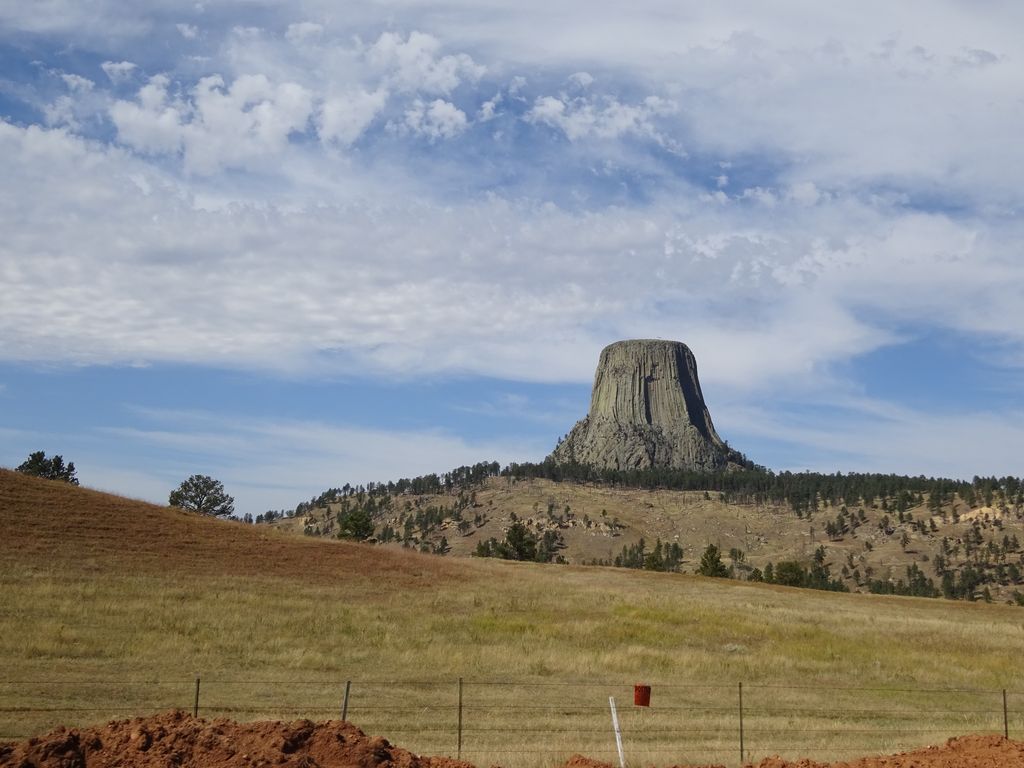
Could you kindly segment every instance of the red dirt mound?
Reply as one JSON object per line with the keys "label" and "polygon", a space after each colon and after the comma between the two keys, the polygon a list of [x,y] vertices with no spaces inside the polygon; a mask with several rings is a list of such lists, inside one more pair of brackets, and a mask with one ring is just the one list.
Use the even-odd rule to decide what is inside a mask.
{"label": "red dirt mound", "polygon": [[[559,768],[614,768],[611,763],[596,760],[578,754],[574,754]],[[672,768],[724,768],[724,766],[716,765],[711,766],[690,767],[686,766],[675,766]]]}
{"label": "red dirt mound", "polygon": [[232,768],[273,766],[283,768],[473,768],[470,764],[445,758],[419,757],[378,737],[369,737],[353,725],[339,721],[315,723],[311,721],[237,723],[227,719],[203,720],[178,710],[150,717],[111,722],[104,726],[82,729],[59,728],[44,736],[17,743],[0,744],[0,766],[7,768],[184,768]]}
{"label": "red dirt mound", "polygon": [[[788,761],[778,757],[766,758],[755,764],[748,764],[747,768],[1024,768],[1024,743],[1009,740],[996,736],[965,736],[948,740],[943,747],[931,746],[911,752],[896,755],[860,758],[849,762],[823,763],[807,760]],[[614,768],[611,764],[595,760],[579,755],[574,755],[560,768]],[[719,766],[708,766],[704,768],[722,768]],[[674,766],[674,768],[689,768],[686,766]]]}
{"label": "red dirt mound", "polygon": [[574,754],[565,762],[561,768],[612,768],[610,763],[594,760],[578,754]]}
{"label": "red dirt mound", "polygon": [[949,739],[942,747],[932,746],[910,752],[889,756],[860,758],[852,761],[827,764],[808,760],[790,761],[775,757],[765,759],[756,764],[756,768],[1024,768],[1024,742],[1012,741],[999,736],[987,736],[973,735]]}
{"label": "red dirt mound", "polygon": [[[192,717],[178,710],[150,717],[111,722],[106,725],[83,729],[58,728],[47,735],[16,743],[0,743],[0,768],[213,768],[445,768],[474,768],[471,764],[446,758],[417,756],[378,737],[370,737],[351,724],[338,721],[315,723],[309,720],[238,723],[227,719],[205,720]],[[965,736],[948,740],[945,745],[928,747],[908,753],[827,764],[808,760],[788,761],[773,756],[747,768],[1024,768],[1024,743],[993,736]],[[562,768],[613,768],[608,764],[574,754]]]}

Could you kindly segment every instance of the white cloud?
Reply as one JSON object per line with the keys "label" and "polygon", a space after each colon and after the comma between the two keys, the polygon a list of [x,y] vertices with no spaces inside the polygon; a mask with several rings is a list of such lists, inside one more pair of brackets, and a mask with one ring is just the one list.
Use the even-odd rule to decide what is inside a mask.
{"label": "white cloud", "polygon": [[[337,10],[317,0],[260,7],[258,29],[228,0],[210,0],[168,37],[167,14],[148,4],[55,0],[44,7],[14,3],[0,8],[0,35],[49,34],[61,50],[90,50],[111,83],[49,68],[67,89],[41,95],[37,84],[3,82],[54,130],[0,122],[0,154],[5,160],[0,210],[5,236],[0,245],[0,356],[8,360],[95,363],[169,361],[319,373],[351,367],[397,375],[459,372],[542,380],[588,381],[597,349],[612,337],[656,335],[684,339],[697,351],[705,380],[741,400],[784,390],[835,391],[834,365],[898,339],[904,327],[948,329],[1005,345],[1009,365],[1019,365],[1024,347],[1020,216],[1024,155],[1018,50],[1024,5],[995,2],[983,14],[956,0],[867,1],[855,7],[794,2],[695,5],[684,14],[666,0],[627,6],[496,0],[452,0],[442,5],[389,0]],[[526,130],[536,145],[524,154],[518,117],[553,130]],[[106,113],[117,129],[117,146],[104,146]],[[415,142],[457,142],[444,152]],[[494,122],[491,131],[470,131],[470,123]],[[877,434],[906,447],[899,434]]]}
{"label": "white cloud", "polygon": [[296,23],[289,24],[285,35],[287,40],[294,44],[300,45],[310,41],[319,39],[324,34],[324,29],[323,25],[317,23],[305,21]]}
{"label": "white cloud", "polygon": [[960,65],[970,67],[985,67],[993,65],[1000,61],[1001,57],[989,51],[980,49],[964,49],[962,54],[953,58],[954,62]]}
{"label": "white cloud", "polygon": [[222,78],[214,76],[201,79],[194,91],[195,119],[189,124],[185,144],[185,164],[187,169],[203,173],[223,167],[237,166],[268,153],[275,154],[283,148],[292,132],[303,132],[312,110],[311,97],[308,91],[295,83],[272,84],[264,75],[243,75],[226,87]]}
{"label": "white cloud", "polygon": [[95,85],[93,81],[87,78],[72,74],[62,73],[61,77],[64,82],[71,91],[86,92],[91,91]]}
{"label": "white cloud", "polygon": [[389,95],[384,89],[371,92],[356,90],[343,95],[326,98],[320,106],[316,121],[318,133],[322,140],[329,142],[334,141],[344,145],[350,145],[358,139],[385,107]]}
{"label": "white cloud", "polygon": [[67,126],[73,129],[78,127],[78,123],[75,115],[75,101],[68,96],[64,95],[59,97],[52,103],[44,107],[44,115],[45,121],[48,126]]}
{"label": "white cloud", "polygon": [[[151,78],[134,99],[118,99],[109,110],[122,144],[147,154],[180,153],[187,172],[209,176],[224,168],[254,168],[283,151],[296,134],[304,133],[309,117],[323,143],[350,147],[392,106],[389,117],[409,135],[421,135],[433,141],[458,136],[470,123],[465,113],[446,98],[423,98],[428,95],[448,94],[465,83],[474,84],[486,70],[465,53],[444,53],[439,39],[416,30],[406,34],[383,32],[369,45],[352,39],[340,41],[318,22],[290,22],[282,38],[259,28],[233,27],[223,41],[223,73],[205,76],[193,83],[171,79],[164,73]],[[132,73],[135,65],[106,63],[107,74],[121,82]]]}
{"label": "white cloud", "polygon": [[568,78],[570,83],[574,86],[580,89],[586,89],[594,83],[594,78],[588,72],[581,71],[573,74]]}
{"label": "white cloud", "polygon": [[478,122],[487,122],[493,119],[497,116],[497,109],[503,99],[503,95],[499,93],[490,99],[484,102],[478,110],[476,118]]}
{"label": "white cloud", "polygon": [[982,68],[963,68],[947,56],[920,57],[909,41],[884,48],[885,55],[876,54],[877,40],[849,38],[844,44],[789,47],[774,39],[738,34],[716,46],[692,49],[680,56],[678,91],[685,104],[684,116],[691,131],[691,145],[708,152],[730,155],[755,152],[795,161],[786,175],[792,182],[811,181],[823,188],[869,185],[897,186],[931,195],[938,185],[948,197],[967,195],[981,201],[1019,197],[996,167],[1007,163],[1024,168],[1024,152],[994,153],[981,148],[995,144],[1006,149],[1008,124],[1020,110],[1000,95],[1009,73],[1001,61]]}
{"label": "white cloud", "polygon": [[386,75],[391,86],[398,90],[444,95],[449,94],[464,81],[474,82],[480,79],[486,71],[485,67],[476,63],[466,54],[439,55],[441,43],[435,36],[414,30],[404,39],[400,34],[385,32],[367,49],[366,58],[370,65]]}
{"label": "white cloud", "polygon": [[417,99],[405,112],[404,126],[413,133],[424,136],[432,141],[453,138],[465,130],[468,124],[467,116],[454,105],[441,99],[437,99],[427,104]]}
{"label": "white cloud", "polygon": [[792,185],[786,191],[787,198],[802,205],[813,206],[823,199],[823,194],[812,181],[803,181]]}
{"label": "white cloud", "polygon": [[[472,78],[438,76],[458,65],[441,66],[437,41],[457,41],[463,51],[487,51],[490,59],[472,62],[498,75],[529,76],[531,84],[559,82],[563,72],[592,72],[596,62],[630,90],[600,92],[633,111],[640,107],[626,93],[656,93],[679,106],[679,112],[658,119],[658,133],[690,151],[723,157],[772,157],[790,185],[811,181],[822,191],[867,186],[906,186],[934,198],[935,191],[1007,210],[1020,204],[1021,188],[1010,181],[1024,173],[1024,148],[1013,136],[1021,117],[1016,88],[1019,78],[1012,54],[1019,46],[1013,33],[1024,21],[1024,10],[1003,2],[978,15],[954,0],[914,1],[896,6],[876,0],[852,9],[785,1],[768,7],[745,1],[741,7],[707,4],[680,14],[659,0],[624,8],[491,0],[479,3],[455,2],[451,13],[441,13],[437,6],[401,6],[403,24],[421,31],[407,36],[390,31],[368,47],[378,49],[381,78],[396,70],[395,82],[422,83],[421,73],[438,70],[434,87],[448,88]],[[627,109],[618,116],[633,128],[617,130],[595,118],[606,107],[599,99],[590,104],[591,115],[556,92],[542,93],[565,104],[563,114],[547,114],[555,127],[577,135],[634,135],[643,121]],[[356,14],[352,29],[379,19],[380,10]],[[370,92],[383,84],[361,83]],[[404,47],[404,59],[389,51]],[[613,79],[603,75],[598,82],[607,86]],[[336,22],[326,33],[343,30]],[[919,24],[923,13],[931,23]]]}
{"label": "white cloud", "polygon": [[43,111],[45,125],[64,127],[74,131],[84,131],[93,129],[102,122],[110,101],[110,94],[100,85],[86,77],[77,74],[51,70],[52,74],[58,75],[67,92],[58,96],[51,102],[37,104]]}
{"label": "white cloud", "polygon": [[113,62],[115,61],[104,61],[100,66],[109,79],[116,85],[126,82],[132,78],[137,67],[135,63],[127,61]]}
{"label": "white cloud", "polygon": [[[923,324],[991,335],[1024,346],[1024,307],[1016,287],[1024,283],[1024,267],[1016,257],[1022,227],[885,209],[847,197],[823,199],[812,207],[780,194],[772,208],[733,198],[725,207],[676,197],[646,208],[573,213],[551,205],[490,199],[442,206],[401,195],[358,203],[292,209],[237,204],[199,211],[176,182],[125,152],[90,144],[62,131],[0,124],[0,154],[9,159],[6,184],[20,192],[0,198],[0,219],[9,223],[0,251],[0,278],[8,298],[0,306],[0,346],[6,360],[105,363],[168,361],[314,372],[358,368],[397,375],[459,371],[520,379],[589,381],[598,349],[611,338],[638,336],[680,337],[695,349],[707,382],[734,392],[833,387],[829,365],[894,341],[890,324]],[[139,104],[166,104],[164,95],[139,96]]]}
{"label": "white cloud", "polygon": [[[902,27],[915,14],[878,5],[876,18],[834,9],[826,14],[785,2],[772,14],[752,3],[741,17],[715,6],[698,8],[684,25],[611,8],[580,16],[578,7],[485,3],[461,6],[458,20],[411,8],[401,31],[385,31],[375,11],[340,21],[309,4],[267,19],[263,30],[224,31],[239,18],[224,12],[220,28],[203,23],[204,71],[224,73],[199,79],[181,60],[109,108],[121,146],[141,154],[178,156],[190,177],[163,177],[157,167],[57,132],[4,130],[19,153],[17,184],[44,203],[25,218],[12,202],[3,222],[32,248],[8,259],[20,266],[24,252],[53,254],[91,233],[70,231],[47,200],[68,197],[92,216],[121,231],[125,260],[99,269],[110,279],[101,286],[65,286],[67,302],[130,296],[129,274],[153,291],[160,258],[176,263],[190,281],[202,273],[188,255],[202,253],[214,283],[235,301],[223,317],[174,321],[205,360],[227,352],[248,365],[295,343],[295,358],[382,348],[376,364],[388,365],[388,356],[448,370],[481,366],[452,352],[419,355],[410,339],[421,332],[404,303],[422,304],[415,291],[437,279],[439,296],[424,305],[425,328],[460,327],[482,313],[496,339],[518,322],[543,333],[538,317],[584,345],[644,327],[749,349],[752,361],[785,332],[809,337],[779,358],[812,371],[886,341],[885,320],[872,320],[871,312],[1019,341],[1013,220],[1024,153],[1012,129],[1020,118],[1009,33],[1015,12],[1003,7],[986,19],[948,3],[929,6],[943,24]],[[574,142],[570,155],[614,184],[612,167],[670,175],[659,161],[634,169],[612,141],[641,138],[704,153],[706,191],[677,178],[637,200],[618,210],[567,211],[529,200],[514,205],[499,197],[448,200],[447,189],[473,187],[477,169],[446,160],[403,174],[401,150],[361,145],[359,163],[336,161],[341,151],[384,124],[429,141],[476,139],[468,125],[523,111],[528,121],[551,127]],[[88,359],[189,357],[185,344],[148,344],[146,332],[164,339],[165,329],[142,308],[140,328],[112,327],[123,347],[69,328]],[[331,329],[332,303],[292,270],[296,242],[302,242],[305,267],[346,285],[355,271],[363,294],[339,297],[346,310],[368,317],[373,343],[354,343],[364,329],[350,318]],[[242,251],[267,282],[281,258],[296,327],[245,316],[254,299],[284,314],[275,295],[264,296],[226,255]],[[69,92],[43,108],[50,124],[81,131],[86,77],[68,73]],[[943,194],[968,213],[918,215],[912,208],[917,194]],[[127,46],[101,65],[115,85],[138,75]],[[586,378],[585,355],[573,353],[540,376]],[[520,377],[529,364],[514,350],[491,366]],[[520,157],[497,158],[496,177],[515,178],[526,166]],[[148,185],[167,208],[141,209],[132,196]],[[750,371],[722,355],[723,378],[738,381]],[[19,266],[9,279],[30,288],[39,277]],[[822,335],[805,330],[810,316],[826,318]],[[533,11],[556,24],[562,35],[527,18]],[[602,139],[601,157],[587,157],[587,139]],[[258,171],[258,184],[221,171]],[[188,224],[164,231],[168,210]],[[46,186],[51,179],[71,179],[58,195]],[[634,285],[625,264],[651,277]],[[789,23],[798,15],[807,22],[798,35]],[[913,32],[891,35],[886,20]],[[555,164],[552,180],[574,171]],[[40,353],[15,343],[13,355]],[[500,26],[493,22],[495,8],[507,11]],[[495,263],[504,283],[492,285]],[[376,261],[363,269],[356,254]]]}
{"label": "white cloud", "polygon": [[174,153],[179,151],[183,141],[182,130],[187,106],[179,101],[168,99],[169,78],[165,75],[156,75],[138,91],[136,102],[116,101],[110,108],[110,115],[117,129],[119,141],[124,144],[145,153]]}
{"label": "white cloud", "polygon": [[139,91],[135,102],[117,101],[111,108],[111,117],[117,127],[119,140],[124,144],[140,151],[152,153],[173,153],[183,149],[185,170],[193,173],[212,174],[225,167],[245,167],[253,163],[260,163],[284,150],[290,134],[304,131],[312,110],[312,98],[308,91],[294,83],[273,84],[264,75],[242,75],[228,87],[219,75],[202,78],[191,92],[187,101],[168,97],[168,77],[159,74]]}
{"label": "white cloud", "polygon": [[[460,3],[457,21],[429,6],[402,9],[403,30],[380,33],[380,7],[334,19],[315,3],[271,14],[263,31],[236,34],[203,26],[210,71],[221,72],[225,81],[262,73],[273,83],[298,83],[318,102],[352,93],[392,93],[395,111],[408,108],[399,99],[469,103],[449,96],[456,88],[473,86],[489,73],[508,82],[528,75],[533,84],[567,82],[571,95],[542,90],[531,97],[530,119],[553,127],[574,139],[642,137],[691,153],[723,157],[771,157],[782,187],[811,182],[824,194],[833,189],[902,188],[932,200],[937,195],[1005,211],[1019,205],[1021,193],[1013,169],[1024,171],[1024,151],[1012,132],[1020,117],[1010,31],[1023,14],[1004,6],[983,15],[966,15],[960,5],[940,0],[927,8],[934,23],[921,28],[911,7],[874,5],[874,16],[861,18],[842,9],[808,11],[800,3],[781,3],[771,14],[753,4],[739,11],[707,6],[681,18],[665,13],[636,14],[609,7],[582,15],[575,4],[554,8],[531,3],[513,8],[502,2]],[[490,120],[497,104],[478,96],[470,113]],[[106,66],[112,79],[132,74],[109,69],[131,63],[111,59]],[[591,82],[594,61],[613,74]],[[123,13],[125,23],[147,14],[143,8]],[[629,96],[637,92],[656,94],[661,104]],[[177,72],[183,62],[176,58],[163,69]],[[194,85],[175,76],[186,92]],[[573,30],[555,37],[552,29]]]}
{"label": "white cloud", "polygon": [[678,108],[670,101],[654,96],[647,97],[640,105],[624,105],[611,96],[599,101],[589,98],[568,99],[563,97],[543,96],[537,98],[532,108],[524,117],[529,122],[543,124],[560,129],[572,142],[589,137],[604,139],[614,139],[630,134],[658,139],[660,135],[651,122],[656,118],[674,113]]}
{"label": "white cloud", "polygon": [[740,199],[749,199],[767,207],[772,207],[776,204],[777,200],[776,194],[772,190],[758,187],[744,189],[739,196]]}
{"label": "white cloud", "polygon": [[117,43],[146,34],[152,29],[152,22],[146,16],[151,7],[141,4],[133,4],[129,6],[114,0],[97,0],[87,5],[73,0],[53,0],[44,6],[36,4],[6,3],[0,4],[0,29],[46,35],[72,35],[99,45]]}

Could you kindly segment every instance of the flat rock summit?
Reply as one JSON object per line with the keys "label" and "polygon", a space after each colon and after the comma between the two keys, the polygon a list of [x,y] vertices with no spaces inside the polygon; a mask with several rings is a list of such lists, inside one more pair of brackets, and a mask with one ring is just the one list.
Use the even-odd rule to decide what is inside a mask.
{"label": "flat rock summit", "polygon": [[682,342],[657,340],[626,340],[609,344],[601,353],[595,376],[589,412],[556,448],[551,457],[558,463],[577,463],[618,470],[643,469],[660,467],[702,471],[724,470],[743,461],[742,456],[731,449],[716,433],[699,384],[696,361],[690,349]]}

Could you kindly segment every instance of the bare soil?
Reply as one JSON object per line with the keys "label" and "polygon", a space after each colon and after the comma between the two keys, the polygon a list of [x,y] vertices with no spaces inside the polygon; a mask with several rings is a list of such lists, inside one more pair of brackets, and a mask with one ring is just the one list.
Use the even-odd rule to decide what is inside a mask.
{"label": "bare soil", "polygon": [[[0,768],[232,768],[278,766],[285,768],[474,768],[469,763],[441,757],[420,757],[381,738],[368,736],[351,724],[339,721],[318,722],[308,720],[238,723],[225,718],[206,721],[178,710],[149,717],[109,722],[102,726],[80,729],[57,728],[47,735],[18,742],[0,743]],[[776,757],[763,759],[752,768],[1024,768],[1024,743],[993,736],[972,735],[950,739],[942,746],[933,746],[902,754],[826,764],[808,760],[789,761]],[[610,764],[575,755],[564,764],[564,768],[612,768]]]}
{"label": "bare soil", "polygon": [[[930,746],[909,752],[886,756],[875,756],[831,763],[824,763],[806,759],[792,761],[776,757],[765,758],[757,763],[747,764],[747,768],[1024,768],[1024,743],[990,735],[968,735],[949,739],[943,746]],[[563,768],[614,768],[608,763],[597,761],[575,754]],[[680,765],[672,768],[694,768]],[[707,766],[703,768],[723,768],[720,766]]]}
{"label": "bare soil", "polygon": [[383,738],[368,736],[351,724],[339,721],[314,722],[307,720],[238,723],[228,719],[207,720],[193,717],[181,711],[173,711],[149,717],[109,722],[103,726],[80,729],[58,728],[44,736],[20,742],[0,744],[0,766],[15,768],[90,768],[222,768],[275,766],[285,768],[473,768],[470,764],[446,758],[420,757],[393,745]]}
{"label": "bare soil", "polygon": [[1019,768],[1024,765],[1024,742],[1008,740],[1000,736],[986,735],[970,735],[949,739],[943,746],[931,746],[898,755],[860,758],[855,760],[826,764],[808,760],[788,761],[775,757],[762,760],[755,768]]}

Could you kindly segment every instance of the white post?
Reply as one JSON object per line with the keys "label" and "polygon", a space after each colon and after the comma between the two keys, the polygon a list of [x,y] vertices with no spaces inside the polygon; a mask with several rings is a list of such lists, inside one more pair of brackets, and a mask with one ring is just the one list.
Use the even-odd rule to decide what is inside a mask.
{"label": "white post", "polygon": [[626,768],[620,725],[618,720],[616,706],[614,697],[609,697],[610,706],[613,725],[616,741],[620,764],[620,768]]}

